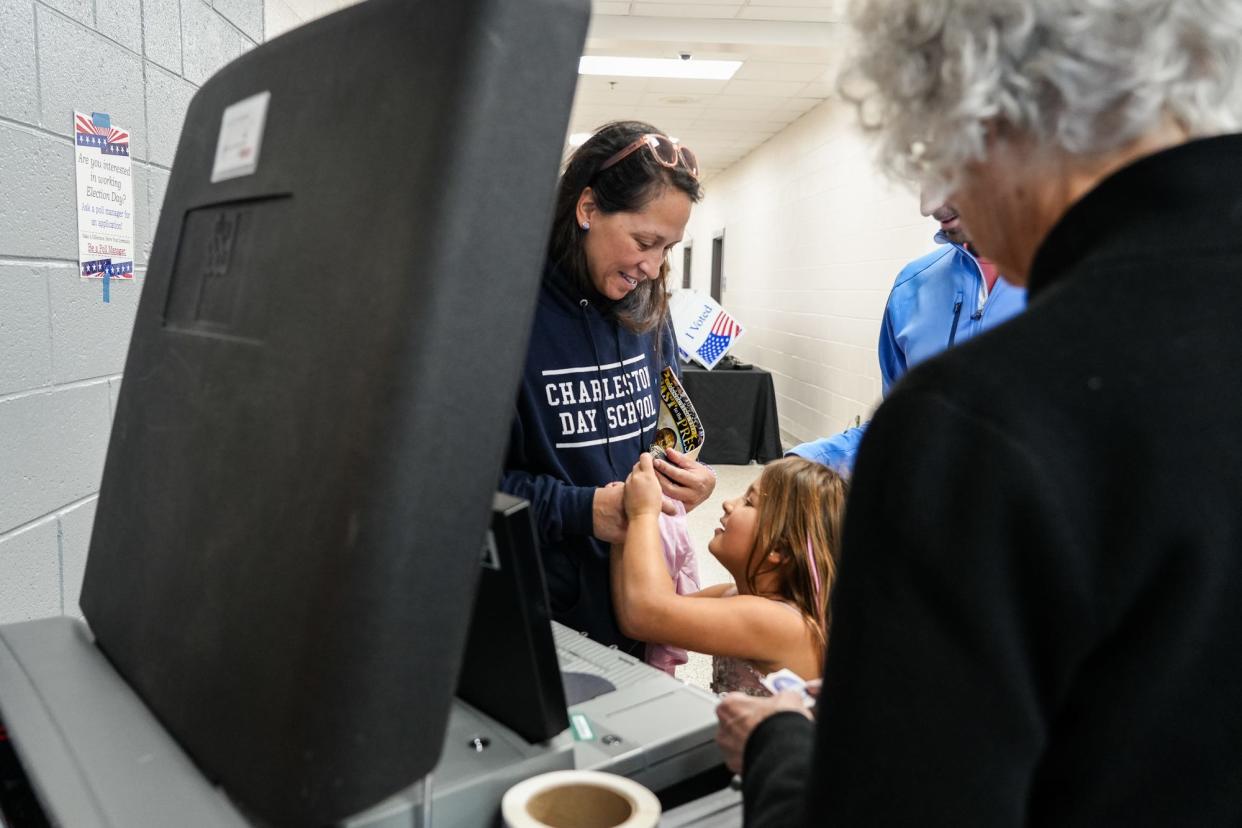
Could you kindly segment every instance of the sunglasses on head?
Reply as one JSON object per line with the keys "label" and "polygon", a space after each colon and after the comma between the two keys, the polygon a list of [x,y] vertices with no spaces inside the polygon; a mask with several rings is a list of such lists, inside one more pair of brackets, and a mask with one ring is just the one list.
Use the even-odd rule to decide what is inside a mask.
{"label": "sunglasses on head", "polygon": [[676,168],[679,164],[693,177],[697,180],[699,171],[696,157],[691,150],[665,135],[657,133],[649,133],[643,135],[605,161],[599,168],[600,173],[617,164],[644,146],[648,148],[657,162],[668,168]]}

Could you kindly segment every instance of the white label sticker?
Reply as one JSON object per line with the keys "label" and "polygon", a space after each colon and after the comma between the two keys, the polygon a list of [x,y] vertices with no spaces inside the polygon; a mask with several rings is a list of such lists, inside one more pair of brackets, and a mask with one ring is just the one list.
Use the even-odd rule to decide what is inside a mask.
{"label": "white label sticker", "polygon": [[595,736],[587,718],[581,714],[572,714],[570,718],[575,741],[593,741]]}
{"label": "white label sticker", "polygon": [[212,183],[253,174],[257,167],[270,96],[270,92],[265,91],[231,105],[223,112],[211,178]]}

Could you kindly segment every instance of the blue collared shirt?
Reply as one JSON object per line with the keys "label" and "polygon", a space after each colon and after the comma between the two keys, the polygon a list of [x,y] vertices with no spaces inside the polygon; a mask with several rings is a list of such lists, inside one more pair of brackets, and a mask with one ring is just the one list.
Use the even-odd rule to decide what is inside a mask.
{"label": "blue collared shirt", "polygon": [[[999,278],[989,291],[978,261],[962,246],[950,243],[941,232],[936,234],[938,248],[908,264],[898,275],[886,305],[878,343],[878,355],[885,396],[902,375],[916,364],[1007,320],[1026,308],[1026,291]],[[865,424],[835,435],[801,444],[788,452],[829,466],[843,473],[850,471],[866,428]]]}

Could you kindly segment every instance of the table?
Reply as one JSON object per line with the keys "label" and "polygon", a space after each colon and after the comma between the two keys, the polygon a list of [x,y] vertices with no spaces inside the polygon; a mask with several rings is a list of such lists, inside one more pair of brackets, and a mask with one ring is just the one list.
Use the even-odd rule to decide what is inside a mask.
{"label": "table", "polygon": [[697,366],[683,366],[682,382],[703,424],[706,442],[698,459],[702,462],[717,464],[745,464],[753,460],[763,463],[782,456],[774,386],[771,374],[761,368],[705,370]]}

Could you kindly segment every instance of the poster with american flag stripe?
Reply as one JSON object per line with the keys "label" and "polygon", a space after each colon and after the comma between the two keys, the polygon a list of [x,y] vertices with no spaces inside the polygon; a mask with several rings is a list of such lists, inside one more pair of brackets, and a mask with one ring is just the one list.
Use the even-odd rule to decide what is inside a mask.
{"label": "poster with american flag stripe", "polygon": [[82,279],[132,280],[134,276],[135,205],[129,132],[112,122],[106,113],[84,113],[75,111],[73,119],[79,246],[79,274]]}
{"label": "poster with american flag stripe", "polygon": [[745,332],[744,327],[712,298],[693,290],[680,290],[674,292],[670,298],[670,311],[679,352],[683,359],[692,360],[711,370]]}

